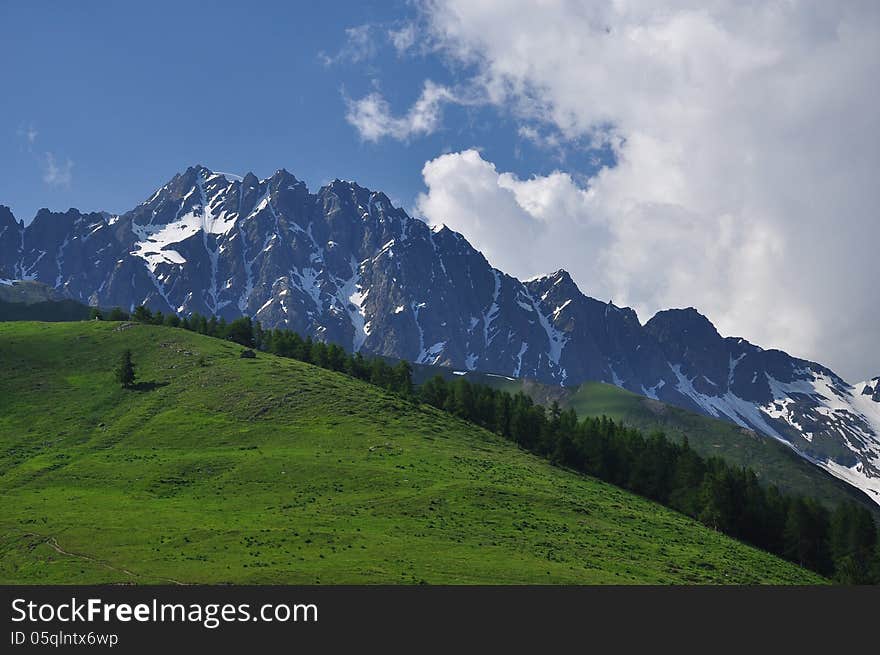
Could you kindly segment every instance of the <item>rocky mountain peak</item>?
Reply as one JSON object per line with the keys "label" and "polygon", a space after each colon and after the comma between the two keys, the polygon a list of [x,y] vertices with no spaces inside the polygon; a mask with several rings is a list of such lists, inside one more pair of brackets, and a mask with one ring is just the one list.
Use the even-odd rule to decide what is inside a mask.
{"label": "rocky mountain peak", "polygon": [[651,333],[662,343],[679,341],[686,339],[689,344],[700,344],[704,346],[716,345],[721,342],[722,338],[713,324],[693,307],[681,309],[671,309],[658,312],[645,324],[645,329]]}
{"label": "rocky mountain peak", "polygon": [[551,297],[556,299],[563,298],[577,297],[582,295],[580,290],[568,272],[563,269],[560,269],[550,274],[536,277],[526,281],[524,283],[535,296],[544,300]]}
{"label": "rocky mountain peak", "polygon": [[23,277],[20,267],[20,252],[22,248],[22,241],[24,234],[24,228],[23,223],[17,222],[10,208],[0,204],[0,280],[9,280]]}
{"label": "rocky mountain peak", "polygon": [[0,229],[1,229],[7,226],[18,225],[13,214],[10,207],[4,205],[0,205]]}
{"label": "rocky mountain peak", "polygon": [[295,185],[303,184],[295,176],[285,169],[282,168],[275,171],[269,180],[279,185],[284,184],[297,186]]}
{"label": "rocky mountain peak", "polygon": [[862,385],[861,395],[870,397],[875,402],[880,403],[880,376],[876,376]]}

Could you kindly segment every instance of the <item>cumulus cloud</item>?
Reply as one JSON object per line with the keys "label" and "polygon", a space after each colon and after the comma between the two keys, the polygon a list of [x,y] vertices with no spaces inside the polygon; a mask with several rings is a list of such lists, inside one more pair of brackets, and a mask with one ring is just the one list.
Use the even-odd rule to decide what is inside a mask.
{"label": "cumulus cloud", "polygon": [[877,328],[880,322],[875,263],[880,238],[880,189],[875,176],[880,167],[878,88],[872,81],[880,78],[880,5],[870,2],[607,2],[434,0],[422,6],[432,43],[459,69],[475,71],[468,83],[480,86],[486,100],[519,118],[528,128],[520,135],[559,134],[562,138],[602,140],[613,149],[617,162],[579,187],[564,173],[524,180],[502,172],[473,151],[445,155],[425,164],[426,191],[418,206],[432,222],[444,222],[466,234],[511,272],[526,275],[563,266],[570,269],[585,292],[637,307],[643,319],[663,307],[695,305],[710,316],[721,331],[827,363],[854,380],[880,373]]}
{"label": "cumulus cloud", "polygon": [[574,183],[569,175],[560,172],[523,181],[510,173],[499,173],[494,164],[485,160],[478,151],[471,149],[463,152],[444,154],[425,164],[422,174],[428,190],[417,198],[416,208],[432,225],[444,224],[467,235],[472,244],[483,252],[494,266],[526,278],[546,271],[548,262],[576,258],[586,261],[594,260],[600,253],[595,248],[597,232],[606,228],[590,217],[588,194]]}
{"label": "cumulus cloud", "polygon": [[45,153],[43,179],[46,184],[53,187],[69,188],[72,181],[72,176],[73,162],[68,158],[62,163],[57,162],[54,154],[50,152]]}
{"label": "cumulus cloud", "polygon": [[431,134],[439,127],[443,104],[459,101],[451,89],[426,80],[419,98],[403,116],[395,116],[388,102],[379,92],[375,91],[357,100],[347,99],[347,121],[356,128],[363,139],[374,142],[386,137],[404,140],[414,136]]}

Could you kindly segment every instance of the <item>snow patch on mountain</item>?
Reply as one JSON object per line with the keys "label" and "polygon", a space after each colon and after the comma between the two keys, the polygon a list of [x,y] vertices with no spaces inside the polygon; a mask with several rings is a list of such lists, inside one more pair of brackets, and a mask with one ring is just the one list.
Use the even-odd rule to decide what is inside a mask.
{"label": "snow patch on mountain", "polygon": [[683,373],[679,364],[669,364],[677,379],[676,389],[682,394],[689,398],[708,415],[715,417],[729,420],[745,428],[753,429],[755,424],[765,433],[781,441],[786,442],[784,438],[766,422],[764,415],[753,403],[743,400],[729,391],[721,396],[714,396],[701,393],[693,386],[693,382],[697,377],[689,378]]}
{"label": "snow patch on mountain", "polygon": [[369,290],[364,290],[361,284],[360,266],[352,255],[350,263],[351,269],[353,273],[351,277],[343,282],[336,296],[348,314],[354,331],[352,348],[354,352],[359,352],[371,331],[370,323],[367,319],[364,304]]}
{"label": "snow patch on mountain", "polygon": [[533,306],[542,327],[548,338],[548,348],[547,352],[549,360],[558,368],[563,350],[568,340],[565,334],[554,326],[549,319],[541,310],[539,306],[529,294]]}
{"label": "snow patch on mountain", "polygon": [[735,371],[738,365],[747,354],[745,352],[734,358],[732,354],[729,356],[728,375],[728,386],[733,385],[734,379]]}
{"label": "snow patch on mountain", "polygon": [[521,345],[520,349],[517,355],[517,363],[513,373],[513,377],[519,377],[520,373],[522,369],[522,359],[528,349],[528,344],[524,340]]}
{"label": "snow patch on mountain", "polygon": [[867,471],[861,461],[852,467],[846,467],[829,459],[829,460],[817,463],[837,477],[864,491],[876,502],[880,505],[880,478],[871,472]]}
{"label": "snow patch on mountain", "polygon": [[441,341],[434,344],[430,347],[422,351],[416,361],[416,363],[434,365],[438,364],[441,358],[443,351],[445,348],[447,341]]}
{"label": "snow patch on mountain", "polygon": [[500,310],[498,302],[501,288],[501,279],[499,271],[493,269],[494,279],[494,288],[492,301],[490,307],[483,313],[484,339],[484,344],[487,348],[491,344],[495,334],[491,333],[491,326],[493,322],[497,317]]}
{"label": "snow patch on mountain", "polygon": [[880,381],[875,378],[874,380],[856,384],[851,387],[851,403],[854,408],[867,419],[876,434],[880,436],[880,402],[873,400],[871,396],[863,393],[864,388],[873,385],[874,393],[877,396],[877,389],[880,385]]}
{"label": "snow patch on mountain", "polygon": [[661,379],[658,383],[652,386],[647,388],[642,385],[642,394],[646,396],[655,400],[659,400],[658,394],[659,390],[663,388],[666,384],[665,380]]}
{"label": "snow patch on mountain", "polygon": [[799,431],[807,441],[812,442],[814,434],[807,430],[796,421],[792,408],[790,407],[796,403],[794,399],[786,397],[772,400],[773,401],[759,408],[772,419],[784,421]]}
{"label": "snow patch on mountain", "polygon": [[[808,368],[794,369],[792,382],[783,382],[765,373],[772,397],[770,401],[760,405],[736,396],[729,390],[719,396],[698,392],[693,383],[696,378],[689,378],[682,373],[680,365],[669,365],[677,379],[676,390],[689,398],[706,414],[731,421],[747,429],[755,429],[784,443],[806,458],[824,468],[836,476],[868,492],[880,505],[880,404],[860,392],[864,385],[848,385],[835,376]],[[821,435],[813,426],[818,426],[823,436],[835,438],[849,449],[858,460],[853,466],[846,466],[833,460],[808,454],[791,441],[789,430],[811,444]],[[650,397],[657,397],[654,387],[644,391]]]}
{"label": "snow patch on mountain", "polygon": [[203,182],[199,177],[199,181],[181,201],[181,211],[191,195],[197,192],[201,195],[201,202],[193,207],[190,211],[177,217],[173,222],[155,225],[151,223],[140,225],[132,223],[131,228],[138,239],[131,254],[144,260],[149,270],[154,273],[159,264],[165,263],[182,265],[186,263],[186,259],[172,247],[198,234],[227,235],[233,228],[238,214],[223,211],[215,215],[205,197]]}
{"label": "snow patch on mountain", "polygon": [[[316,310],[322,309],[320,278],[320,270],[310,267],[306,267],[299,271],[294,271],[299,280],[299,285],[301,289],[313,302]],[[359,276],[354,276],[351,280],[355,280]]]}

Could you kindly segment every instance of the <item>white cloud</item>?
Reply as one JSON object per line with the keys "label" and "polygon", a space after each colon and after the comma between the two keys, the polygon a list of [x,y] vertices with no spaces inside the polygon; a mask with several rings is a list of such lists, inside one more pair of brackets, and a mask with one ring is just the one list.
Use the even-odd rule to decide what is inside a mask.
{"label": "white cloud", "polygon": [[450,89],[427,80],[419,97],[407,113],[401,116],[394,116],[389,104],[379,92],[373,92],[357,100],[347,100],[348,110],[346,116],[347,121],[356,128],[363,139],[369,141],[377,141],[386,137],[404,140],[413,136],[431,134],[439,126],[443,103],[459,101]]}
{"label": "white cloud", "polygon": [[[472,239],[513,273],[524,274],[566,266],[587,293],[637,307],[643,319],[662,307],[695,305],[710,316],[721,331],[828,363],[850,378],[880,374],[876,334],[880,319],[875,262],[880,241],[880,186],[875,181],[880,165],[880,94],[874,80],[880,79],[880,4],[869,2],[604,2],[435,0],[424,4],[423,14],[435,46],[461,69],[476,71],[469,83],[479,85],[488,100],[532,127],[521,135],[558,134],[567,139],[604,138],[611,144],[619,164],[602,170],[581,189],[563,174],[518,181],[472,152],[445,155],[425,164],[427,191],[418,204],[431,220],[446,222]],[[468,194],[466,203],[455,196],[460,191]]]}
{"label": "white cloud", "polygon": [[518,128],[518,135],[522,138],[531,142],[541,148],[552,151],[560,150],[564,145],[564,139],[556,132],[552,131],[546,132],[542,131],[531,125],[523,125]]}
{"label": "white cloud", "polygon": [[34,145],[39,133],[32,123],[25,126],[20,126],[16,132],[18,137],[25,140],[28,146],[28,150],[31,150],[32,146]]}
{"label": "white cloud", "polygon": [[444,224],[467,235],[474,246],[481,250],[495,266],[525,278],[545,271],[549,262],[579,256],[587,260],[595,258],[599,253],[590,249],[594,239],[588,238],[592,231],[605,228],[592,221],[589,215],[587,193],[576,186],[569,176],[562,173],[522,180],[509,173],[500,173],[475,150],[446,154],[426,163],[422,172],[428,191],[417,198],[417,210],[432,224]]}
{"label": "white cloud", "polygon": [[48,152],[45,154],[43,180],[47,184],[54,187],[58,187],[69,188],[72,181],[72,169],[74,164],[68,157],[63,164],[57,163],[54,153]]}
{"label": "white cloud", "polygon": [[[676,205],[657,202],[628,206],[609,206],[603,194],[580,186],[567,174],[559,172],[524,180],[505,172],[500,173],[475,150],[442,155],[426,163],[422,172],[428,191],[417,198],[417,210],[433,224],[444,224],[465,234],[498,267],[526,279],[564,265],[579,280],[586,292],[621,303],[631,302],[644,318],[658,307],[689,305],[680,289],[715,288],[719,301],[703,308],[714,316],[727,316],[731,298],[748,298],[751,286],[770,273],[767,264],[780,254],[780,235],[755,221],[738,222],[731,216],[718,216],[709,221]],[[807,329],[807,317],[801,316],[801,329]]]}
{"label": "white cloud", "polygon": [[345,29],[346,41],[342,48],[334,55],[328,55],[322,51],[317,55],[326,67],[342,62],[358,63],[370,59],[375,56],[377,49],[376,41],[373,34],[373,26],[367,23]]}
{"label": "white cloud", "polygon": [[388,31],[388,37],[398,54],[404,54],[415,44],[416,38],[416,29],[414,24],[409,23],[398,29],[392,29]]}

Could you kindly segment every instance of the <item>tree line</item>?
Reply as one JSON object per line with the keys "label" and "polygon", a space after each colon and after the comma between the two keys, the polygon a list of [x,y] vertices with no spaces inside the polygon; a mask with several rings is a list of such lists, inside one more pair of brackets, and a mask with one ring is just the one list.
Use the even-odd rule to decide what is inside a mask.
{"label": "tree line", "polygon": [[[413,386],[411,365],[403,360],[393,365],[380,358],[371,358],[283,329],[265,330],[247,316],[228,322],[195,314],[185,318],[138,307],[130,315],[131,320],[178,327],[343,373],[400,395],[412,401],[427,404],[485,428],[554,463],[597,478],[633,492],[692,517],[714,529],[782,557],[844,584],[880,584],[880,538],[870,511],[854,503],[843,503],[831,512],[814,499],[783,493],[774,485],[762,485],[753,470],[729,465],[720,458],[699,456],[690,446],[686,437],[681,443],[672,442],[659,430],[648,435],[603,416],[579,419],[573,409],[564,410],[555,402],[547,409],[520,391],[514,394],[460,378],[450,381],[438,375],[417,388]],[[106,317],[110,320],[128,320],[126,313],[114,310]]]}

